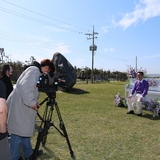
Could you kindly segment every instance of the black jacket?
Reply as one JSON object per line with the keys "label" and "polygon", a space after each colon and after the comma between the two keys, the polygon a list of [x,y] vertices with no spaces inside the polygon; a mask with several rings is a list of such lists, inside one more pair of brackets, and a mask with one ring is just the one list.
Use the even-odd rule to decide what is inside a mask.
{"label": "black jacket", "polygon": [[1,77],[1,82],[2,80],[6,87],[6,99],[7,99],[9,95],[12,91],[13,90],[13,86],[11,81],[9,77],[7,75],[3,75],[2,79]]}

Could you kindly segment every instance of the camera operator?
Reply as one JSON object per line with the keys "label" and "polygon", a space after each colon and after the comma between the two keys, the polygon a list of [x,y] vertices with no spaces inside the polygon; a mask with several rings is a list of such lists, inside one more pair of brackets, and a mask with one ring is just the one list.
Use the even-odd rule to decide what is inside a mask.
{"label": "camera operator", "polygon": [[[52,61],[48,59],[43,59],[40,64],[35,66],[31,66],[27,67],[17,80],[16,87],[10,95],[7,100],[8,107],[9,111],[8,118],[8,131],[11,135],[10,146],[10,150],[12,158],[12,160],[18,160],[22,159],[20,156],[19,148],[21,144],[25,159],[26,160],[31,160],[33,156],[33,150],[31,144],[31,139],[30,139],[34,132],[35,128],[36,117],[38,109],[40,106],[38,103],[39,94],[37,86],[36,88],[37,81],[41,73],[50,72],[54,72],[54,65]],[[43,150],[39,150],[37,156],[39,156],[43,154]]]}

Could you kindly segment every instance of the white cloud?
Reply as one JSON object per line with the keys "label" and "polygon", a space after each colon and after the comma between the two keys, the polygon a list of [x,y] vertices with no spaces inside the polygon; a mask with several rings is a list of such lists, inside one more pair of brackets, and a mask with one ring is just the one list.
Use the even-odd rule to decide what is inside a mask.
{"label": "white cloud", "polygon": [[72,51],[68,48],[70,47],[64,44],[66,43],[62,42],[56,42],[56,43],[54,42],[49,38],[41,36],[37,36],[39,37],[31,37],[33,41],[32,41],[29,43],[27,43],[33,46],[39,47],[43,49],[50,54],[54,52],[55,54],[55,52],[59,52],[63,54],[66,54],[71,52]]}
{"label": "white cloud", "polygon": [[47,26],[46,29],[54,32],[65,32],[67,30],[63,29],[62,30],[62,26],[61,28],[59,27],[55,27]]}
{"label": "white cloud", "polygon": [[145,56],[141,59],[145,59],[156,58],[160,57],[160,54],[154,54],[156,55]]}
{"label": "white cloud", "polygon": [[55,48],[56,52],[61,52],[59,53],[66,54],[71,52],[71,50],[69,48],[69,46],[65,45],[63,42],[61,43],[54,44],[57,46]]}
{"label": "white cloud", "polygon": [[123,17],[117,24],[118,26],[122,26],[125,29],[129,27],[134,24],[136,24],[141,21],[144,22],[147,20],[156,16],[160,16],[160,1],[158,0],[140,0],[140,3],[135,6],[135,10],[134,11],[130,13],[126,13]]}
{"label": "white cloud", "polygon": [[49,26],[46,27],[46,29],[54,32],[66,32],[67,30],[71,30],[75,27],[70,25],[64,24],[66,25],[60,25],[58,26],[57,24],[57,28],[55,25],[55,27]]}
{"label": "white cloud", "polygon": [[104,33],[107,33],[109,29],[109,26],[104,26],[100,28],[102,29]]}
{"label": "white cloud", "polygon": [[70,28],[68,29],[73,28],[73,26],[66,24],[65,25],[61,25],[65,28]]}
{"label": "white cloud", "polygon": [[14,57],[18,57],[18,60],[25,62],[25,61],[30,59],[31,56],[34,56],[35,59],[40,62],[42,59],[47,58],[52,59],[53,55],[55,52],[59,52],[64,55],[65,54],[71,53],[70,47],[63,42],[53,42],[51,39],[44,36],[32,36],[26,37],[22,36],[24,37],[19,38],[25,41],[22,44],[21,42],[21,47],[24,48],[27,46],[27,49],[20,49],[16,50],[16,52],[11,49],[13,48],[10,48],[7,52],[7,48],[6,51],[6,53],[11,53],[10,57],[14,62],[17,58]]}
{"label": "white cloud", "polygon": [[112,48],[106,48],[105,47],[104,52],[114,52],[116,50]]}

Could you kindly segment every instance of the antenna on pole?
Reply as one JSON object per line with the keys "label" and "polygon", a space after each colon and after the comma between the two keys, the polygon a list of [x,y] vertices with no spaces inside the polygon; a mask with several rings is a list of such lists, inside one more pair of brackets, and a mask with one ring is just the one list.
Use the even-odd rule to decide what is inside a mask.
{"label": "antenna on pole", "polygon": [[[93,33],[86,33],[85,35],[88,35],[89,37],[86,39],[89,40],[92,39],[92,45],[91,46],[89,46],[89,50],[92,51],[92,70],[91,70],[91,79],[92,79],[92,84],[93,84],[93,78],[94,76],[93,76],[93,69],[94,69],[94,51],[96,51],[97,50],[97,46],[94,44],[94,40],[95,38],[99,38],[94,35],[98,35],[98,33],[97,32],[94,32],[94,26],[93,26]],[[91,36],[91,37],[90,37]]]}

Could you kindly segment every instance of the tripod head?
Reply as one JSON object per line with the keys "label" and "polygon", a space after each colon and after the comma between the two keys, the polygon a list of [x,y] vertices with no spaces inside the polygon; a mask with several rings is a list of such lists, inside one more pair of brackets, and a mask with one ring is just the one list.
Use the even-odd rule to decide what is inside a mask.
{"label": "tripod head", "polygon": [[49,106],[53,106],[55,103],[56,95],[56,91],[52,92],[50,92],[46,93],[48,97],[46,98],[48,99],[47,104]]}

